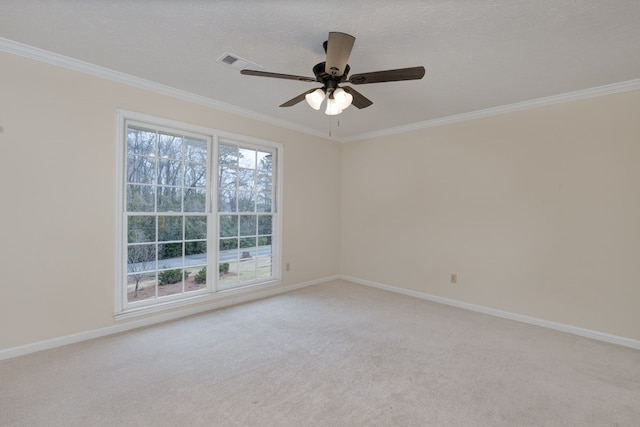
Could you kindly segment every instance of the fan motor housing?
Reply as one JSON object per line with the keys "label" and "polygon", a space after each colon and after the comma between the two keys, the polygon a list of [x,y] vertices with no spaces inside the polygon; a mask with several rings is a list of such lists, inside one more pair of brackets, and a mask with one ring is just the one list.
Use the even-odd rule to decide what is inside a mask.
{"label": "fan motor housing", "polygon": [[313,67],[313,72],[315,76],[317,81],[324,84],[328,88],[336,88],[339,83],[347,80],[347,77],[350,70],[350,66],[346,64],[344,72],[342,76],[336,76],[326,72],[326,62],[320,62]]}

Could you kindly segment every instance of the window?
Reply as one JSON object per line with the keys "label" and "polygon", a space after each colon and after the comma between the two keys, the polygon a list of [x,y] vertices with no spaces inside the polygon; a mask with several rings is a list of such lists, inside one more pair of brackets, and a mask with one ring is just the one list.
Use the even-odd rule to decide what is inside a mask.
{"label": "window", "polygon": [[127,112],[119,114],[120,135],[119,146],[121,196],[119,200],[119,271],[117,283],[116,315],[151,311],[188,301],[214,298],[218,293],[242,287],[268,284],[279,280],[279,214],[277,209],[280,145],[162,120]]}
{"label": "window", "polygon": [[218,151],[218,192],[219,256],[219,284],[221,288],[235,287],[243,283],[272,277],[273,197],[273,152],[257,148],[247,148],[233,142],[224,140],[220,143]]}

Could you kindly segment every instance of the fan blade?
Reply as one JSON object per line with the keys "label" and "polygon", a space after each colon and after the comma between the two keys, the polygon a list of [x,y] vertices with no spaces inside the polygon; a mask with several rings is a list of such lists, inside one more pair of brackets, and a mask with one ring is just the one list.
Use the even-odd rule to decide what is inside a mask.
{"label": "fan blade", "polygon": [[345,91],[353,96],[352,105],[359,109],[366,108],[374,103],[353,88],[346,86],[341,86]]}
{"label": "fan blade", "polygon": [[352,84],[363,84],[398,81],[409,80],[417,80],[422,78],[425,73],[425,68],[421,66],[417,67],[414,67],[366,73],[356,74],[351,76],[348,82]]}
{"label": "fan blade", "polygon": [[295,105],[300,102],[304,100],[306,95],[315,91],[318,88],[314,88],[301,94],[282,104],[278,107],[289,107]]}
{"label": "fan blade", "polygon": [[337,32],[330,32],[327,42],[326,53],[326,64],[325,68],[326,72],[337,77],[339,77],[343,75],[352,49],[356,38],[348,34]]}
{"label": "fan blade", "polygon": [[250,75],[255,76],[276,78],[285,79],[295,80],[309,82],[314,82],[318,81],[314,78],[302,76],[293,75],[276,73],[259,71],[252,70],[246,69],[241,70],[241,74],[246,75]]}

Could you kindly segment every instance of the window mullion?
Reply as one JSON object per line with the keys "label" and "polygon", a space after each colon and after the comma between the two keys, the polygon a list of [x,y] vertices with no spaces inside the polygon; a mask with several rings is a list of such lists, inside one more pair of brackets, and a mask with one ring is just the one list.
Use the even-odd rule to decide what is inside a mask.
{"label": "window mullion", "polygon": [[207,245],[208,249],[207,254],[207,271],[209,272],[207,276],[207,285],[210,292],[216,292],[218,289],[218,266],[219,243],[218,239],[220,234],[219,228],[218,199],[217,194],[218,184],[218,157],[216,153],[218,152],[219,139],[217,135],[214,135],[209,142],[208,156],[209,154],[207,177],[207,189],[206,193],[209,198],[207,205],[208,210],[207,215],[208,219],[207,234]]}

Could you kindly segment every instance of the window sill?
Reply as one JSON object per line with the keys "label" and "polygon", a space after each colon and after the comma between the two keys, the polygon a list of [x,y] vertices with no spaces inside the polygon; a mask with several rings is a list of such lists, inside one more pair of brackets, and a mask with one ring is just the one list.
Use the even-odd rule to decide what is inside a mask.
{"label": "window sill", "polygon": [[[281,280],[272,280],[274,281],[265,282],[258,284],[253,284],[241,287],[197,295],[190,297],[173,300],[150,305],[126,309],[118,313],[114,314],[114,320],[119,321],[162,312],[184,307],[191,307],[210,302],[229,303],[224,305],[230,305],[277,293],[272,291],[281,285]],[[194,313],[211,309],[211,307],[204,306],[206,310],[195,310]]]}

